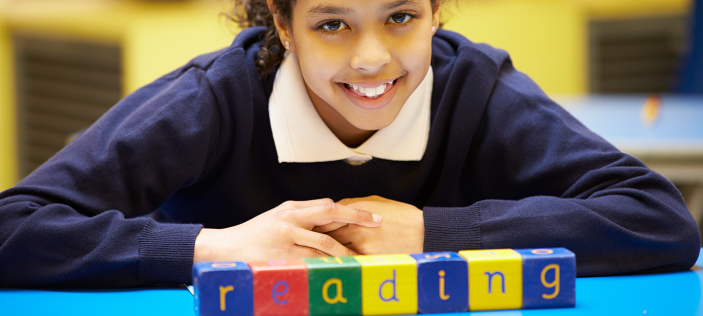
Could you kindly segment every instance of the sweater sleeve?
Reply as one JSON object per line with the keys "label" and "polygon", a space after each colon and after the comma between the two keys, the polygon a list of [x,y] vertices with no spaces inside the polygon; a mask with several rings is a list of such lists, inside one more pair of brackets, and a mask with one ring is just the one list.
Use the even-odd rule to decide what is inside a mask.
{"label": "sweater sleeve", "polygon": [[688,269],[695,263],[701,244],[700,233],[680,194],[674,185],[633,157],[621,152],[585,127],[562,108],[547,98],[529,78],[513,69],[509,62],[502,69],[473,139],[461,171],[460,200],[449,207],[425,207],[425,251],[475,249],[565,247],[576,253],[578,276],[589,276]]}
{"label": "sweater sleeve", "polygon": [[84,133],[14,187],[0,194],[0,287],[48,286],[53,287],[127,287],[166,283],[188,283],[191,277],[194,242],[202,226],[197,224],[169,224],[157,222],[145,215],[155,210],[180,188],[191,185],[206,175],[213,163],[221,127],[221,115],[203,70],[190,66],[170,74],[128,96],[117,104]]}

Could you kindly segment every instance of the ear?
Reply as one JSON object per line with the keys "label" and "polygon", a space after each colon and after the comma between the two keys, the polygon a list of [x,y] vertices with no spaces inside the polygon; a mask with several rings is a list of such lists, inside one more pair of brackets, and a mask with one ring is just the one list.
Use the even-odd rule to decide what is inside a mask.
{"label": "ear", "polygon": [[437,8],[437,9],[433,14],[432,22],[432,26],[433,26],[435,30],[439,30],[440,18],[441,6]]}
{"label": "ear", "polygon": [[294,51],[294,44],[292,40],[292,30],[290,26],[280,15],[276,13],[276,10],[272,0],[267,0],[267,5],[274,19],[274,24],[277,30],[278,35],[282,45],[285,49],[285,43],[288,42],[289,44],[289,51]]}

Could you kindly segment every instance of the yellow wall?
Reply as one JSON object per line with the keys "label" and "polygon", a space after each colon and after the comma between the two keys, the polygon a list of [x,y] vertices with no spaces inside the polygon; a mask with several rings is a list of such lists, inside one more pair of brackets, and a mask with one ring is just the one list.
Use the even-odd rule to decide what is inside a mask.
{"label": "yellow wall", "polygon": [[[17,181],[16,166],[15,122],[14,103],[13,95],[14,87],[12,79],[13,69],[11,59],[11,54],[12,48],[8,28],[0,22],[0,126],[0,191],[10,187]],[[3,8],[2,2],[0,3],[0,12]]]}
{"label": "yellow wall", "polygon": [[690,1],[686,0],[502,0],[460,0],[455,2],[448,0],[444,10],[447,21],[445,28],[459,32],[475,42],[484,42],[509,52],[516,68],[528,74],[550,95],[579,94],[587,93],[588,88],[588,58],[587,51],[588,21],[592,19],[632,17],[648,15],[681,14],[687,11]]}
{"label": "yellow wall", "polygon": [[127,94],[184,64],[195,56],[229,46],[234,37],[231,23],[219,14],[228,10],[229,1],[196,1],[177,3],[95,0],[0,0],[0,191],[10,187],[18,181],[16,171],[15,121],[11,67],[12,63],[9,35],[10,30],[25,34],[39,34],[43,36],[56,36],[118,44],[122,47],[123,59],[123,94]]}

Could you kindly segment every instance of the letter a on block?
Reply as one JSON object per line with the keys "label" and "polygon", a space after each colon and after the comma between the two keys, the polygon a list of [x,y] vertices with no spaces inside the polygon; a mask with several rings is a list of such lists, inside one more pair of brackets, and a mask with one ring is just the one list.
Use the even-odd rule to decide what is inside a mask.
{"label": "letter a on block", "polygon": [[327,258],[308,258],[302,259],[308,267],[309,303],[310,316],[335,315],[361,315],[361,266],[355,258],[351,257],[329,257]]}
{"label": "letter a on block", "polygon": [[484,310],[517,309],[522,308],[523,287],[522,282],[522,257],[512,249],[496,249],[494,250],[472,250],[462,251],[458,253],[468,261],[469,279],[469,310],[473,311]]}

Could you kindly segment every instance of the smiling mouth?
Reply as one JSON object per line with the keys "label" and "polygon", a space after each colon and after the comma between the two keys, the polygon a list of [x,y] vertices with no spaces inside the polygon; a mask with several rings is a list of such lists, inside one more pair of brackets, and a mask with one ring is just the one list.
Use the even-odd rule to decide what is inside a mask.
{"label": "smiling mouth", "polygon": [[397,82],[399,78],[393,80],[380,85],[377,87],[367,88],[357,85],[345,83],[341,83],[344,87],[356,95],[373,99],[377,98],[383,95],[391,89]]}

